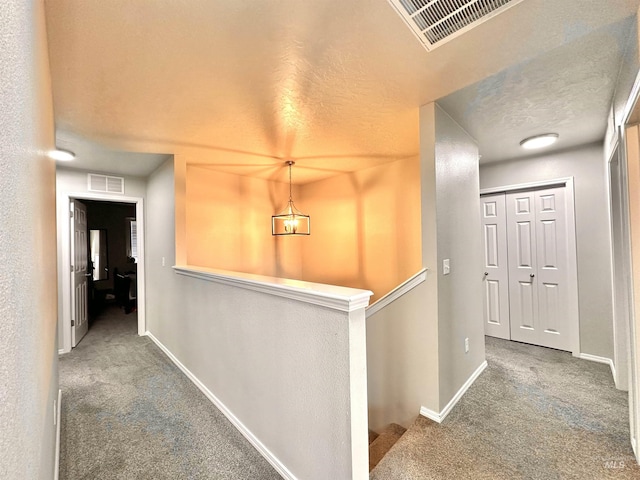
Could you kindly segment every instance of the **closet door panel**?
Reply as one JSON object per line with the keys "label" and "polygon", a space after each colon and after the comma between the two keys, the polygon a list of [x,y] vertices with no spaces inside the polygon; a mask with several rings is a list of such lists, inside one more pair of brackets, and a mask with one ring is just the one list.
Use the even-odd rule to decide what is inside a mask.
{"label": "closet door panel", "polygon": [[481,213],[482,233],[484,245],[484,270],[483,274],[484,292],[484,312],[485,334],[491,336],[510,340],[509,301],[507,246],[505,201],[505,194],[481,196]]}
{"label": "closet door panel", "polygon": [[537,344],[538,338],[538,294],[535,281],[537,269],[536,239],[535,198],[534,192],[514,192],[506,195],[506,206],[508,241],[509,284],[510,294],[510,329],[511,339],[527,343]]}
{"label": "closet door panel", "polygon": [[539,296],[539,345],[565,350],[571,350],[569,334],[568,290],[567,285],[568,260],[567,227],[565,200],[565,187],[558,187],[535,192],[537,243],[537,262],[538,266],[537,281]]}

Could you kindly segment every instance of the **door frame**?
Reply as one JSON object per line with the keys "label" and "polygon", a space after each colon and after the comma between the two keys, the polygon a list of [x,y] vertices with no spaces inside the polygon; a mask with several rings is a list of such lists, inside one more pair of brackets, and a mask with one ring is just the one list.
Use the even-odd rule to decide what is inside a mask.
{"label": "door frame", "polygon": [[[87,192],[65,192],[63,196],[64,211],[69,212],[71,200],[91,200],[112,203],[125,203],[136,204],[136,220],[138,224],[137,246],[138,250],[137,275],[137,297],[138,335],[146,335],[146,311],[145,278],[144,227],[144,203],[142,197],[119,196],[115,197],[113,195]],[[59,339],[60,346],[59,353],[69,353],[71,349],[71,282],[68,277],[69,267],[71,263],[70,252],[70,236],[71,220],[69,214],[64,221],[65,226],[58,232],[62,247],[61,257],[62,262],[58,269],[62,269],[63,275],[67,280],[62,282],[62,330],[63,338]]]}
{"label": "door frame", "polygon": [[509,185],[482,189],[480,191],[480,196],[492,194],[556,187],[562,187],[566,188],[565,203],[567,217],[567,225],[568,229],[573,229],[573,235],[569,235],[567,240],[568,254],[568,267],[567,276],[568,290],[569,329],[568,333],[570,338],[571,352],[574,357],[580,357],[580,327],[578,293],[577,258],[575,223],[574,177],[561,178],[543,181]]}
{"label": "door frame", "polygon": [[[637,378],[640,371],[640,355],[638,350],[640,346],[640,340],[638,336],[640,329],[640,319],[635,307],[635,298],[638,294],[638,286],[634,281],[633,275],[630,275],[629,282],[629,355],[629,377],[628,381],[630,400],[629,412],[630,418],[630,438],[633,451],[637,462],[640,462],[640,450],[637,445],[640,438],[640,383]],[[630,94],[618,120],[618,116],[614,114],[614,121],[613,125],[622,157],[626,167],[628,157],[626,131],[627,126],[634,125],[631,121],[634,111],[640,103],[640,70],[636,75]],[[625,179],[623,196],[628,202],[629,198],[628,178]],[[631,254],[629,252],[628,263],[629,271],[633,272],[633,263]],[[625,220],[630,227],[630,220],[628,216]],[[630,248],[633,248],[629,239]]]}
{"label": "door frame", "polygon": [[[626,152],[616,132],[611,147],[611,151],[606,161],[607,194],[609,202],[609,224],[611,244],[610,252],[612,269],[613,317],[614,363],[615,367],[614,381],[618,389],[628,391],[629,387],[630,354],[629,333],[631,318],[631,301],[633,293],[630,286],[632,275],[630,262],[629,213],[626,162]],[[613,165],[617,165],[618,175],[617,179],[619,194],[619,204],[614,206],[613,189],[613,179],[611,170]],[[614,209],[619,210],[621,224],[626,225],[626,230],[615,232],[613,227]],[[616,261],[620,255],[623,264],[620,273]],[[616,248],[617,240],[621,241],[620,252]],[[620,300],[620,290],[625,295],[625,299]],[[622,235],[618,240],[617,234]]]}

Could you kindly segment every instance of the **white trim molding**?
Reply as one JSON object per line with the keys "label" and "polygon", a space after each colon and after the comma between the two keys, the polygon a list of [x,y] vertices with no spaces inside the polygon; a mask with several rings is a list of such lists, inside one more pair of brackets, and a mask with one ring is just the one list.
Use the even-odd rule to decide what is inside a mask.
{"label": "white trim molding", "polygon": [[56,430],[55,450],[54,469],[54,480],[59,480],[60,451],[61,445],[60,446],[61,428],[61,409],[62,393],[61,389],[58,390],[57,407],[55,412]]}
{"label": "white trim molding", "polygon": [[281,278],[192,266],[173,266],[174,271],[178,274],[213,282],[281,297],[345,312],[350,312],[367,307],[372,291],[321,284]]}
{"label": "white trim molding", "polygon": [[225,406],[221,400],[217,397],[188,369],[171,353],[169,349],[165,346],[150,332],[145,333],[167,356],[193,383],[228,419],[234,426],[273,467],[285,480],[298,480],[286,467],[236,416]]}
{"label": "white trim molding", "polygon": [[420,409],[420,415],[424,416],[438,423],[441,423],[451,411],[469,388],[486,368],[488,365],[486,359],[471,375],[458,391],[440,413],[436,412],[423,406]]}
{"label": "white trim molding", "polygon": [[561,178],[542,181],[495,187],[491,187],[479,190],[481,196],[490,194],[510,192],[524,190],[553,187],[556,186],[565,186],[570,183],[573,184],[573,177],[565,177]]}
{"label": "white trim molding", "polygon": [[578,358],[594,362],[601,363],[609,365],[613,376],[614,382],[615,382],[617,378],[615,365],[612,359],[593,355],[584,353],[580,353]]}
{"label": "white trim molding", "polygon": [[366,308],[366,314],[367,318],[373,315],[398,299],[426,280],[427,272],[428,268],[423,268],[423,269],[401,284]]}

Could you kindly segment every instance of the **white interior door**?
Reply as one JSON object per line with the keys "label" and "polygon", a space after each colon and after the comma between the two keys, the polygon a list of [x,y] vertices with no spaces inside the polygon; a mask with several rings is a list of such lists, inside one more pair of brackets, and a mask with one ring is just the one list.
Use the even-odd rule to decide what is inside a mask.
{"label": "white interior door", "polygon": [[568,271],[568,243],[566,238],[568,230],[565,209],[565,187],[558,187],[535,192],[537,246],[536,250],[538,270],[536,280],[539,302],[538,323],[539,345],[569,351],[571,350],[570,335],[568,291],[567,287]]}
{"label": "white interior door", "polygon": [[534,201],[534,192],[518,192],[506,195],[506,201],[508,240],[509,274],[511,339],[527,343],[537,344],[537,334],[538,302],[535,275],[537,269],[536,246],[536,227]]}
{"label": "white interior door", "polygon": [[509,300],[509,277],[507,257],[507,241],[506,224],[505,193],[481,196],[481,217],[484,246],[484,309],[485,335],[506,339],[510,339]]}
{"label": "white interior door", "polygon": [[564,186],[540,190],[510,193],[506,195],[507,215],[511,338],[514,340],[569,351],[571,351],[571,316],[569,312],[568,275],[569,261],[568,236],[570,232],[568,228]]}
{"label": "white interior door", "polygon": [[71,217],[71,258],[73,263],[71,264],[72,299],[71,303],[72,307],[72,347],[75,347],[88,331],[88,278],[91,274],[88,269],[87,232],[87,228],[86,207],[80,202],[75,200],[70,203]]}

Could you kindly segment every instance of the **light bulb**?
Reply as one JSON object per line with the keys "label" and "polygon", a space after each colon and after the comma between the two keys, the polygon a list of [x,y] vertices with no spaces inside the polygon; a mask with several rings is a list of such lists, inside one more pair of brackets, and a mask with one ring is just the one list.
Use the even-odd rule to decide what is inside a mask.
{"label": "light bulb", "polygon": [[59,149],[55,149],[57,150],[53,150],[49,151],[49,157],[55,160],[60,161],[70,161],[74,159],[75,159],[75,154],[72,152],[67,150]]}
{"label": "light bulb", "polygon": [[290,219],[284,221],[285,232],[287,233],[291,233],[295,234],[297,232],[298,226],[298,221],[295,217],[291,217]]}
{"label": "light bulb", "polygon": [[521,147],[527,149],[534,149],[543,148],[550,145],[554,144],[558,139],[559,135],[554,133],[545,134],[536,136],[525,139],[520,142]]}

